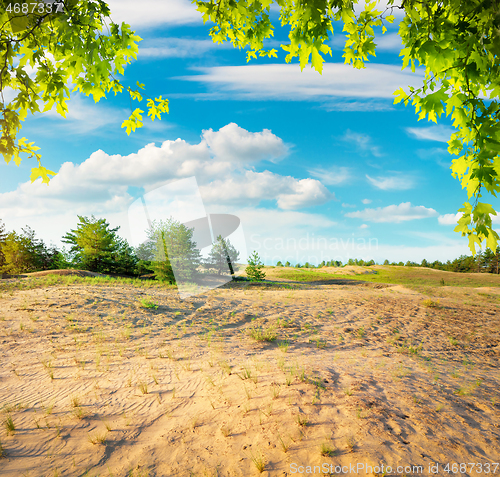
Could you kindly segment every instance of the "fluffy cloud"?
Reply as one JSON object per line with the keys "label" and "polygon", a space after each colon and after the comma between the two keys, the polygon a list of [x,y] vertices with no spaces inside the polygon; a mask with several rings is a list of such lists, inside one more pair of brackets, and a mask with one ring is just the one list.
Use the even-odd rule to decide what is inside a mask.
{"label": "fluffy cloud", "polygon": [[369,199],[364,199],[363,198],[362,203],[366,205],[371,203],[373,201]]}
{"label": "fluffy cloud", "polygon": [[220,160],[244,163],[247,162],[257,162],[266,159],[275,160],[282,157],[288,153],[288,146],[284,144],[282,140],[273,134],[270,130],[266,129],[258,133],[251,133],[234,123],[230,123],[219,130],[215,132],[211,129],[203,131],[203,137],[210,149],[211,153]]}
{"label": "fluffy cloud", "polygon": [[421,206],[412,206],[410,202],[406,202],[398,205],[392,205],[385,207],[381,207],[373,209],[368,208],[361,211],[352,212],[345,214],[346,217],[362,219],[366,221],[381,223],[398,223],[411,220],[429,218],[439,214],[434,209]]}
{"label": "fluffy cloud", "polygon": [[441,225],[457,225],[457,222],[459,218],[460,218],[462,214],[461,213],[458,213],[454,214],[448,214],[440,215],[438,218],[438,223]]}
{"label": "fluffy cloud", "polygon": [[234,176],[228,179],[218,180],[201,187],[202,195],[207,202],[235,202],[245,204],[251,203],[256,204],[264,200],[276,200],[279,208],[286,210],[290,210],[322,204],[334,198],[333,194],[329,192],[321,182],[313,179],[303,179],[299,180],[289,176],[283,176],[266,171],[262,172],[246,171],[244,175]]}
{"label": "fluffy cloud", "polygon": [[254,164],[265,159],[277,160],[288,152],[288,148],[281,139],[265,129],[260,132],[250,132],[232,123],[216,131],[210,129],[203,132],[199,143],[191,144],[182,139],[166,140],[159,147],[152,143],[129,155],[110,155],[100,149],[80,164],[64,162],[48,187],[39,180],[20,184],[16,190],[0,194],[2,206],[2,216],[9,229],[18,229],[27,223],[50,239],[58,240],[71,225],[76,215],[103,215],[115,224],[125,226],[126,222],[123,216],[133,199],[130,187],[141,188],[148,192],[163,184],[191,176],[196,176],[206,204],[257,206],[262,201],[272,201],[282,210],[292,210],[321,204],[335,197],[320,181],[310,178],[298,179],[269,172],[257,172],[250,170]]}
{"label": "fluffy cloud", "polygon": [[425,128],[406,128],[407,133],[419,140],[426,140],[439,142],[443,142],[447,143],[449,140],[451,135],[454,131],[454,129],[446,126],[441,125],[438,125]]}
{"label": "fluffy cloud", "polygon": [[371,184],[377,188],[383,190],[406,190],[411,189],[414,185],[414,181],[412,178],[398,175],[399,176],[381,177],[373,178],[368,175],[365,176]]}

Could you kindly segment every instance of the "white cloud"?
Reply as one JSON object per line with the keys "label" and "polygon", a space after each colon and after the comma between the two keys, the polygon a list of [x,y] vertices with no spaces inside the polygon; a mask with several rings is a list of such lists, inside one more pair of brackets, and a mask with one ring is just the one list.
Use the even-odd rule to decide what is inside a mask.
{"label": "white cloud", "polygon": [[356,205],[352,204],[344,203],[342,203],[342,207],[347,208],[356,208]]}
{"label": "white cloud", "polygon": [[407,133],[419,140],[427,140],[432,141],[443,142],[447,143],[449,141],[451,134],[455,132],[453,128],[441,125],[438,125],[425,128],[406,128]]}
{"label": "white cloud", "polygon": [[371,184],[377,188],[383,190],[406,190],[411,189],[414,185],[414,181],[412,178],[399,175],[388,177],[381,177],[373,178],[368,175],[365,176]]}
{"label": "white cloud", "polygon": [[383,156],[378,146],[373,145],[372,140],[370,136],[366,134],[358,133],[352,131],[348,129],[343,136],[342,139],[344,141],[355,146],[355,147],[360,153],[364,153],[368,152],[377,157]]}
{"label": "white cloud", "polygon": [[366,205],[371,203],[373,201],[369,199],[364,199],[363,198],[362,203]]}
{"label": "white cloud", "polygon": [[448,214],[440,215],[438,218],[438,223],[441,225],[457,225],[457,221],[462,215],[462,213],[458,213],[454,214]]}
{"label": "white cloud", "polygon": [[109,5],[113,22],[120,24],[124,22],[131,25],[132,29],[144,27],[150,28],[165,25],[171,25],[194,24],[203,25],[202,14],[196,10],[196,5],[191,4],[190,0],[168,0],[168,2],[161,0],[143,0],[139,3],[134,0],[107,0],[108,6]]}
{"label": "white cloud", "polygon": [[387,33],[381,36],[378,36],[374,39],[377,46],[377,51],[391,51],[395,52],[400,51],[403,47],[400,37],[398,33]]}
{"label": "white cloud", "polygon": [[320,167],[312,169],[308,171],[310,175],[317,178],[321,180],[321,182],[327,185],[336,185],[347,182],[351,177],[351,172],[350,168],[341,166],[339,167],[333,166],[325,169]]}
{"label": "white cloud", "polygon": [[251,203],[256,205],[264,200],[276,200],[279,208],[286,210],[292,210],[322,204],[334,198],[334,194],[328,191],[321,182],[311,178],[298,180],[290,176],[283,176],[266,171],[262,172],[246,171],[244,174],[214,181],[200,188],[204,199],[208,202],[217,203],[225,203],[229,202],[246,204]]}
{"label": "white cloud", "polygon": [[335,99],[335,101],[323,103],[320,107],[328,112],[335,111],[358,111],[362,112],[375,111],[392,111],[396,108],[392,107],[392,103],[386,100],[368,99]]}
{"label": "white cloud", "polygon": [[439,214],[433,209],[422,206],[412,206],[410,202],[406,202],[398,205],[392,205],[385,207],[381,207],[374,209],[365,209],[362,211],[351,212],[344,215],[347,217],[354,218],[359,218],[367,221],[381,223],[398,223],[411,220],[429,218]]}
{"label": "white cloud", "polygon": [[240,127],[234,123],[230,123],[219,130],[215,132],[211,129],[203,131],[203,136],[212,153],[221,160],[240,162],[256,162],[265,159],[270,159],[275,160],[286,155],[288,151],[288,146],[284,144],[282,140],[273,134],[270,130],[266,129],[258,133],[252,133]]}
{"label": "white cloud", "polygon": [[152,143],[127,156],[109,155],[101,150],[95,152],[81,164],[63,163],[57,175],[52,179],[49,187],[38,181],[32,185],[28,183],[21,186],[27,192],[38,197],[49,198],[59,197],[80,200],[85,197],[92,201],[93,195],[87,191],[100,188],[104,185],[117,186],[155,187],[157,183],[195,175],[203,182],[219,178],[228,173],[243,167],[245,163],[254,163],[267,158],[276,159],[288,151],[282,140],[266,129],[261,132],[254,133],[244,130],[232,122],[217,131],[203,131],[201,141],[197,144],[190,144],[181,139],[163,141],[160,147]]}
{"label": "white cloud", "polygon": [[281,194],[279,194],[277,202],[279,207],[286,210],[290,210],[317,205],[320,205],[334,198],[334,194],[328,191],[318,180],[308,178],[294,182],[291,186],[292,192]]}
{"label": "white cloud", "polygon": [[216,131],[203,131],[199,144],[191,144],[182,139],[166,140],[159,147],[152,143],[129,155],[110,155],[100,149],[80,164],[65,161],[48,186],[38,181],[20,184],[15,191],[0,193],[2,216],[9,230],[18,229],[28,223],[46,239],[56,241],[74,225],[76,215],[88,215],[105,216],[113,226],[120,225],[127,228],[126,211],[133,199],[129,187],[137,187],[149,191],[168,182],[195,175],[207,204],[221,207],[228,203],[231,207],[257,205],[263,201],[273,201],[279,209],[290,210],[322,204],[335,197],[320,181],[310,178],[302,179],[266,172],[256,172],[249,169],[260,160],[267,159],[275,160],[287,153],[287,147],[281,139],[268,130],[252,133],[232,123]]}
{"label": "white cloud", "polygon": [[342,63],[325,63],[322,75],[307,67],[301,72],[298,64],[277,64],[192,68],[202,73],[193,75],[177,77],[174,79],[199,82],[210,86],[216,93],[196,95],[203,100],[230,96],[241,99],[264,100],[271,98],[275,100],[331,100],[335,98],[357,98],[361,99],[378,98],[392,99],[394,91],[404,85],[420,86],[422,79],[422,73],[402,72],[399,66],[379,64],[367,64],[367,68],[359,70]]}
{"label": "white cloud", "polygon": [[369,225],[365,224],[363,224],[359,227],[362,229],[370,228],[369,227]]}
{"label": "white cloud", "polygon": [[201,40],[197,39],[177,38],[153,38],[145,40],[139,44],[139,48],[138,59],[151,58],[176,58],[199,57],[209,51],[219,49],[226,49],[233,48],[232,45],[225,43],[221,45],[213,42],[210,38]]}

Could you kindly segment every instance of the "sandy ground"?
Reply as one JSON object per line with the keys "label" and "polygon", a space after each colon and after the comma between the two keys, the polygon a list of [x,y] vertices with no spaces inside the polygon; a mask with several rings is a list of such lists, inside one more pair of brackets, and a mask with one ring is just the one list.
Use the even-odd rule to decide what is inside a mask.
{"label": "sandy ground", "polygon": [[[102,285],[73,285],[14,291],[0,295],[0,438],[3,454],[0,463],[0,476],[259,476],[259,463],[265,464],[261,476],[337,475],[484,475],[489,464],[490,474],[500,474],[500,370],[500,321],[498,288],[464,289],[441,288],[438,307],[423,300],[436,299],[399,286],[340,281],[336,284],[249,285],[241,282],[181,301],[174,290]],[[158,304],[158,309],[142,307],[141,300]],[[276,337],[275,341],[258,341],[259,336]],[[479,293],[483,299],[480,307],[475,301]]]}

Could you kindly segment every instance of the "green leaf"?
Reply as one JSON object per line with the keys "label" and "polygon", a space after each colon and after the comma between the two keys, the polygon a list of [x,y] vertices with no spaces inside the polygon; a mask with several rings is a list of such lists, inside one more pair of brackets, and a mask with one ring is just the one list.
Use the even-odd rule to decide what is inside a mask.
{"label": "green leaf", "polygon": [[43,166],[39,166],[39,167],[31,169],[31,173],[30,177],[32,184],[37,178],[41,177],[42,179],[42,183],[44,183],[48,185],[50,180],[49,175],[56,175],[56,173],[47,169]]}

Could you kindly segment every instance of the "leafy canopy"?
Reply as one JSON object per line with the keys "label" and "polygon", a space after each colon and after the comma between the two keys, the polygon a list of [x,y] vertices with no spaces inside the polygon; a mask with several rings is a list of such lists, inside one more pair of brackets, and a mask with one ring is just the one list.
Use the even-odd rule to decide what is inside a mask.
{"label": "leafy canopy", "polygon": [[400,53],[403,68],[421,66],[425,68],[425,77],[421,88],[402,88],[395,92],[395,103],[413,104],[420,120],[424,118],[435,122],[444,113],[451,118],[456,129],[448,143],[450,153],[458,157],[452,160],[451,172],[467,192],[468,199],[459,210],[462,214],[455,231],[468,236],[470,250],[474,253],[485,239],[488,248],[495,250],[499,236],[492,228],[491,216],[497,215],[491,204],[479,201],[485,191],[495,196],[500,190],[500,126],[499,122],[500,68],[500,9],[496,0],[405,0],[398,6],[394,0],[387,0],[388,7],[383,11],[377,9],[377,2],[370,3],[357,15],[353,9],[357,1],[342,0],[194,0],[205,21],[215,22],[209,33],[215,43],[228,41],[238,48],[248,48],[247,61],[258,56],[278,57],[276,49],[264,49],[264,42],[274,35],[274,27],[269,15],[272,3],[279,8],[281,26],[288,29],[288,43],[280,45],[287,52],[286,63],[298,57],[302,69],[308,64],[321,74],[325,55],[333,53],[327,43],[334,34],[334,22],[342,23],[346,38],[343,57],[346,63],[362,69],[369,56],[376,54],[375,31],[385,34],[388,24],[395,21],[394,13],[398,11],[404,16],[398,27],[403,47]]}
{"label": "leafy canopy", "polygon": [[[112,91],[115,95],[123,90],[124,86],[116,76],[124,74],[124,67],[137,57],[139,37],[124,22],[120,25],[111,22],[109,6],[102,0],[69,0],[53,3],[0,0],[0,152],[8,164],[12,160],[19,166],[23,155],[37,159],[39,165],[31,169],[31,182],[40,177],[46,185],[55,173],[42,166],[38,147],[26,138],[17,136],[27,115],[54,109],[64,118],[68,110],[67,102],[75,91],[93,97],[95,103]],[[153,120],[168,112],[168,100],[161,97],[147,100],[147,114]],[[128,134],[143,124],[143,110],[137,107],[122,124]],[[146,86],[137,82],[137,89],[126,88],[132,100],[144,101],[139,91]]]}

